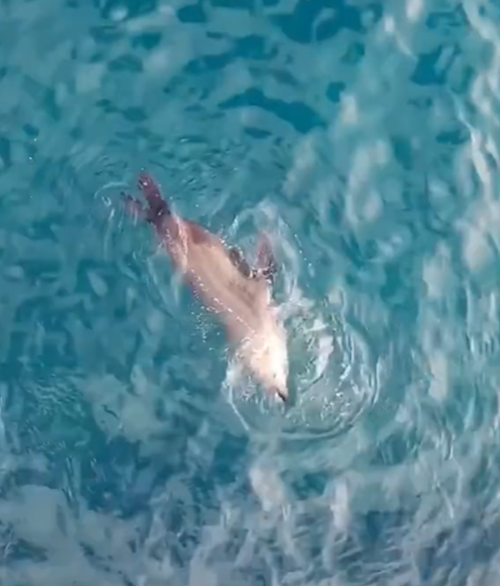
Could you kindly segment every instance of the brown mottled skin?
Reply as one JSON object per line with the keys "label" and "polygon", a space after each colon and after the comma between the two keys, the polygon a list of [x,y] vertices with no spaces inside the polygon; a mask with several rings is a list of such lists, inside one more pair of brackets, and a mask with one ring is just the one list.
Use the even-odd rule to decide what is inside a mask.
{"label": "brown mottled skin", "polygon": [[268,392],[284,401],[288,401],[288,360],[285,329],[278,319],[271,297],[270,288],[277,268],[267,238],[261,238],[256,268],[251,268],[237,248],[227,248],[220,238],[194,222],[180,218],[171,212],[169,205],[162,197],[159,188],[152,178],[145,174],[140,174],[138,183],[148,204],[147,209],[129,195],[125,196],[128,211],[135,216],[152,224],[158,237],[171,258],[175,267],[182,275],[184,282],[190,285],[208,308],[218,315],[225,326],[228,338],[241,360]]}

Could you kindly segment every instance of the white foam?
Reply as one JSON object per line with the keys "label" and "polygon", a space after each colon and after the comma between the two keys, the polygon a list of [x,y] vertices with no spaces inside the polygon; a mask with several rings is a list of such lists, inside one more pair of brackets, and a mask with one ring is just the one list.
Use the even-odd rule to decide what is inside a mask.
{"label": "white foam", "polygon": [[249,472],[249,476],[253,491],[258,497],[262,507],[265,512],[269,512],[278,509],[286,504],[287,500],[284,483],[279,477],[276,471],[272,466],[256,461],[252,466]]}
{"label": "white foam", "polygon": [[435,348],[428,354],[428,360],[432,375],[432,379],[430,387],[430,393],[433,398],[438,401],[441,402],[447,398],[449,394],[449,360],[443,351]]}
{"label": "white foam", "polygon": [[301,139],[294,148],[293,158],[293,162],[290,169],[287,174],[285,181],[284,188],[285,193],[289,196],[294,195],[300,188],[304,180],[314,169],[317,163],[316,142],[317,142],[314,133]]}
{"label": "white foam", "polygon": [[483,231],[473,226],[469,225],[467,228],[463,228],[464,235],[463,254],[464,259],[470,271],[479,271],[483,269],[493,261],[493,252]]}
{"label": "white foam", "polygon": [[423,264],[423,279],[427,288],[427,295],[432,299],[440,299],[445,297],[448,293],[448,287],[452,284],[453,275],[450,264],[451,262],[450,252],[448,246],[444,244],[440,244],[436,253],[431,259],[427,259]]}

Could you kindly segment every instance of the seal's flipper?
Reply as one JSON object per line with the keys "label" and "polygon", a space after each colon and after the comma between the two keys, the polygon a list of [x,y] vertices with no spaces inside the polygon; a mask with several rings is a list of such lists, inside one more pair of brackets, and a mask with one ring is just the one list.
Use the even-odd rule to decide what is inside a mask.
{"label": "seal's flipper", "polygon": [[269,239],[267,235],[263,234],[260,237],[258,247],[256,269],[257,273],[263,277],[271,283],[273,282],[277,271],[277,264],[273,253],[271,247]]}
{"label": "seal's flipper", "polygon": [[159,187],[151,177],[145,173],[140,173],[138,180],[138,185],[149,205],[149,220],[153,223],[161,217],[164,216],[170,215],[170,208],[168,204],[162,196]]}
{"label": "seal's flipper", "polygon": [[231,260],[233,264],[240,272],[244,277],[249,278],[251,277],[253,273],[241,250],[236,247],[231,247],[228,252]]}
{"label": "seal's flipper", "polygon": [[145,209],[140,202],[136,200],[130,195],[122,193],[124,199],[127,212],[137,218],[150,223],[159,227],[162,218],[171,214],[170,208],[168,204],[162,197],[158,186],[151,177],[143,173],[139,175],[138,184],[150,208]]}

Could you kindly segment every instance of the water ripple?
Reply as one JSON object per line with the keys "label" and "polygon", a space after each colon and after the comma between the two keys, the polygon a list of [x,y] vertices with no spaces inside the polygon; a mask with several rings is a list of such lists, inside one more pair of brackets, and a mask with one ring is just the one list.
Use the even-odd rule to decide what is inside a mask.
{"label": "water ripple", "polygon": [[[266,0],[262,2],[46,1],[0,3],[0,375],[0,583],[36,586],[98,583],[149,586],[168,584],[436,584],[497,584],[499,571],[499,307],[498,235],[499,11],[495,3],[409,0],[387,1]],[[176,210],[236,243],[253,259],[258,231],[271,230],[280,268],[275,294],[289,335],[293,400],[288,410],[275,408],[247,379],[237,378],[221,330],[177,281],[148,229],[126,218],[118,193],[132,188],[141,167],[155,174]]]}

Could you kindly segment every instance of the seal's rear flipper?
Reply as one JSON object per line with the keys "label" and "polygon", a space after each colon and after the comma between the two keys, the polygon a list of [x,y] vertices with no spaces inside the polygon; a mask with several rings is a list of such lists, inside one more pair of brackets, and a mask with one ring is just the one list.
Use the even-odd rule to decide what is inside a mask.
{"label": "seal's rear flipper", "polygon": [[269,239],[265,233],[260,236],[258,247],[256,269],[257,273],[262,276],[271,283],[273,282],[277,271],[277,264],[273,253],[271,247]]}
{"label": "seal's rear flipper", "polygon": [[168,204],[162,197],[158,186],[150,176],[144,173],[140,173],[138,181],[138,186],[142,191],[150,209],[145,209],[141,204],[131,196],[127,194],[121,194],[124,198],[127,211],[135,217],[158,226],[163,217],[170,215],[170,209]]}
{"label": "seal's rear flipper", "polygon": [[168,204],[162,197],[159,187],[151,177],[145,173],[140,173],[138,180],[138,185],[149,205],[149,220],[153,223],[162,216],[170,215],[170,209]]}

